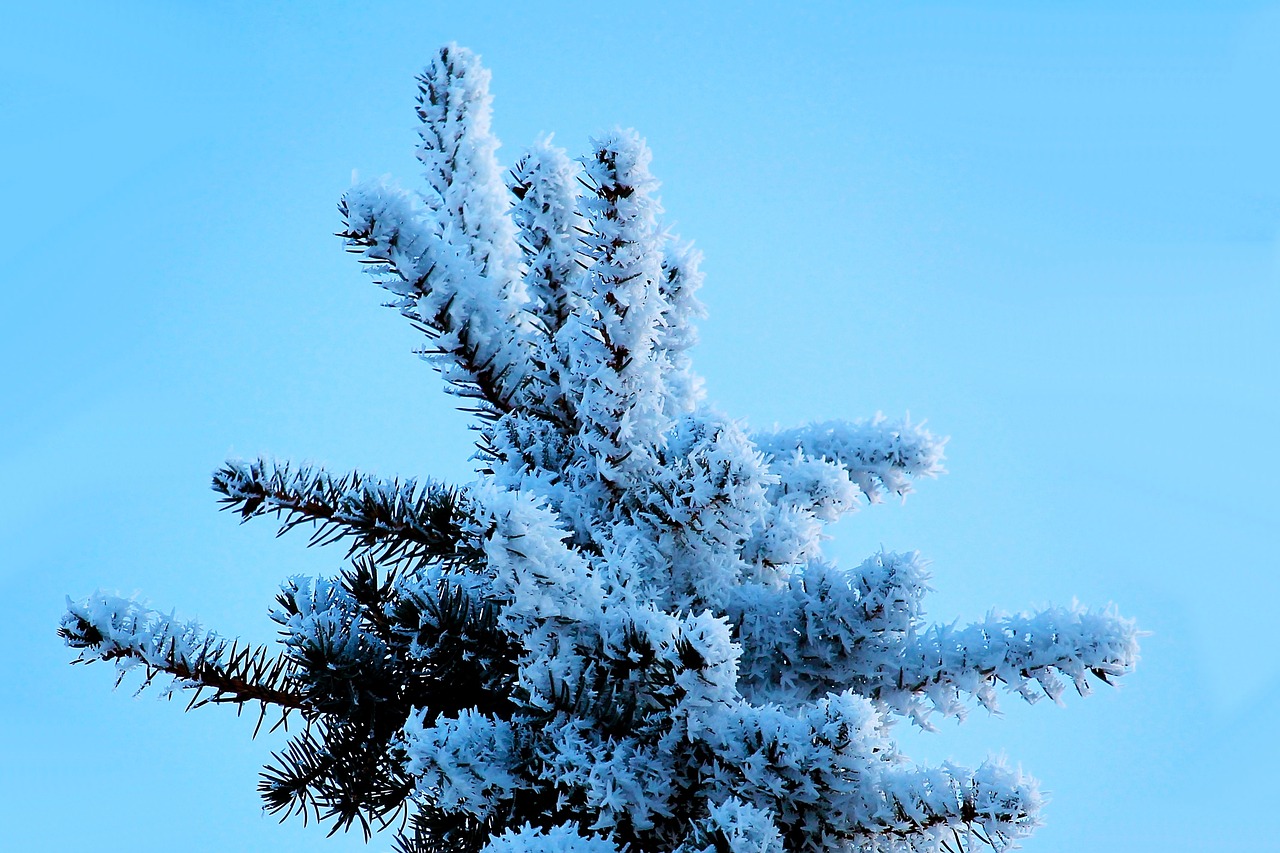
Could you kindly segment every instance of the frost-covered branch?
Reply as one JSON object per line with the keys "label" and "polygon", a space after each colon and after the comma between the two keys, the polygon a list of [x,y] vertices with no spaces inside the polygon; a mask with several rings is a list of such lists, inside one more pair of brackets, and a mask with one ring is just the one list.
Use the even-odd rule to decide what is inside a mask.
{"label": "frost-covered branch", "polygon": [[580,167],[545,138],[529,149],[516,163],[509,175],[508,188],[515,200],[510,216],[518,229],[517,240],[524,254],[526,290],[530,300],[528,309],[536,315],[543,333],[552,340],[571,315],[581,311],[585,302],[581,280],[585,264],[580,254],[580,232],[583,226],[577,211]]}
{"label": "frost-covered branch", "polygon": [[705,307],[696,295],[703,283],[704,276],[700,269],[703,254],[688,243],[669,234],[664,250],[659,290],[665,301],[658,344],[669,364],[666,382],[667,410],[674,415],[695,410],[705,395],[702,379],[693,370],[689,352],[698,340],[696,321],[706,316]]}
{"label": "frost-covered branch", "polygon": [[322,470],[258,459],[252,462],[229,461],[213,475],[213,489],[225,496],[220,503],[246,520],[271,513],[283,519],[280,535],[306,522],[314,525],[309,544],[328,544],[349,539],[349,555],[364,553],[384,563],[418,565],[437,562],[448,566],[475,565],[482,561],[482,552],[473,529],[473,520],[461,491],[431,482],[378,480],[353,471],[337,478]]}
{"label": "frost-covered branch", "polygon": [[492,99],[489,91],[490,73],[471,50],[451,44],[440,49],[418,79],[417,111],[420,142],[416,154],[424,169],[425,186],[423,196],[428,208],[452,231],[451,242],[467,256],[477,262],[498,293],[517,301],[523,300],[512,263],[515,244],[500,167],[495,154],[500,144],[491,131]]}
{"label": "frost-covered branch", "polygon": [[1034,782],[992,761],[973,771],[949,765],[934,769],[904,766],[871,702],[850,692],[834,693],[792,712],[746,704],[705,735],[716,753],[706,780],[712,800],[735,797],[772,812],[787,851],[836,851],[889,839],[936,843],[947,830],[974,826],[1000,846],[1022,837],[1036,827],[1040,796]]}
{"label": "frost-covered branch", "polygon": [[130,671],[141,667],[146,687],[160,673],[172,677],[165,694],[181,689],[196,691],[191,700],[192,707],[210,703],[242,704],[255,701],[262,704],[264,715],[269,705],[286,712],[311,710],[303,695],[290,680],[293,670],[288,659],[272,655],[265,646],[255,647],[220,638],[193,621],[184,622],[125,598],[99,592],[80,602],[69,601],[58,633],[70,647],[80,651],[79,662],[101,661],[114,663],[122,678]]}
{"label": "frost-covered branch", "polygon": [[390,303],[435,341],[424,353],[431,358],[456,394],[475,400],[479,412],[492,418],[517,406],[528,369],[529,332],[523,311],[528,299],[514,263],[516,244],[495,154],[498,143],[490,131],[491,99],[488,90],[489,75],[471,52],[451,45],[441,50],[420,78],[418,115],[422,123],[418,156],[425,168],[427,191],[419,196],[378,183],[356,186],[344,196],[340,206],[345,225],[340,235],[396,300]]}
{"label": "frost-covered branch", "polygon": [[570,356],[560,335],[572,318],[581,318],[587,309],[586,261],[581,253],[581,234],[585,225],[578,212],[580,167],[546,138],[526,151],[509,173],[508,187],[514,200],[510,215],[518,230],[516,239],[524,256],[524,282],[529,301],[526,306],[536,330],[528,353],[532,376],[525,397],[529,415],[537,414],[559,423],[564,428],[576,428],[573,402],[563,394],[563,387],[571,382]]}
{"label": "frost-covered branch", "polygon": [[396,308],[434,342],[422,352],[443,375],[451,392],[474,401],[478,412],[490,418],[512,410],[523,375],[519,359],[522,342],[509,342],[508,329],[520,327],[516,306],[506,303],[473,259],[463,256],[448,240],[449,229],[429,220],[429,213],[415,196],[390,186],[371,184],[350,189],[339,206],[345,223],[341,233],[351,252],[358,253],[379,285],[397,296],[389,305]]}
{"label": "frost-covered branch", "polygon": [[668,434],[666,447],[657,456],[662,466],[652,479],[647,493],[638,490],[627,496],[636,502],[635,514],[655,521],[655,538],[663,560],[671,564],[670,591],[681,609],[695,610],[708,605],[719,611],[748,566],[740,554],[770,507],[766,494],[773,479],[740,424],[723,417],[703,412],[680,419]]}
{"label": "frost-covered branch", "polygon": [[921,614],[921,599],[927,590],[927,572],[916,554],[878,553],[850,573],[824,563],[811,563],[784,582],[746,583],[737,588],[727,608],[742,651],[740,670],[742,690],[756,701],[790,704],[809,700],[863,681],[891,661],[896,661],[918,627]]}
{"label": "frost-covered branch", "polygon": [[729,610],[744,652],[741,664],[744,691],[762,701],[801,702],[848,686],[927,727],[932,712],[963,718],[970,696],[992,711],[997,708],[996,685],[1034,701],[1045,694],[1057,702],[1064,691],[1064,676],[1082,696],[1090,693],[1090,676],[1108,683],[1132,670],[1137,661],[1138,633],[1134,625],[1111,610],[1093,611],[1073,606],[1011,616],[992,613],[982,622],[963,628],[922,625],[921,597],[928,589],[926,572],[915,554],[879,554],[849,574],[819,564],[810,566],[785,585],[743,585]]}
{"label": "frost-covered branch", "polygon": [[882,670],[867,682],[871,694],[904,711],[913,707],[910,697],[925,696],[934,708],[947,715],[964,716],[964,698],[971,695],[991,711],[997,708],[995,687],[1000,684],[1032,703],[1045,695],[1059,703],[1068,681],[1082,697],[1092,692],[1090,676],[1108,684],[1133,671],[1138,659],[1138,631],[1132,621],[1121,617],[1112,609],[1092,610],[1074,606],[1013,615],[990,613],[985,620],[962,628],[946,625],[932,626],[904,647],[899,667]]}
{"label": "frost-covered branch", "polygon": [[657,183],[648,170],[651,154],[635,131],[616,131],[594,142],[594,153],[583,161],[583,182],[587,190],[580,200],[580,211],[586,226],[582,236],[583,252],[589,265],[586,274],[587,308],[576,324],[565,329],[571,371],[566,391],[580,427],[580,439],[586,452],[595,459],[601,479],[622,486],[631,472],[645,471],[650,465],[649,456],[672,421],[665,411],[665,362],[658,348],[659,328],[668,305],[660,289],[664,235],[658,222]]}
{"label": "frost-covered branch", "polygon": [[938,439],[921,426],[907,420],[892,422],[879,415],[870,420],[851,422],[832,421],[752,436],[775,480],[768,493],[769,505],[757,526],[744,556],[765,566],[800,565],[820,558],[823,526],[859,509],[864,502],[877,503],[888,493],[904,496],[912,490],[912,479],[941,474],[945,439]]}
{"label": "frost-covered branch", "polygon": [[[1001,849],[1034,830],[1041,801],[1035,782],[995,761],[973,770],[947,765],[937,768],[911,767],[897,754],[874,704],[846,691],[793,711],[735,703],[703,705],[697,727],[673,705],[665,715],[686,722],[671,730],[642,715],[631,718],[627,738],[568,712],[538,720],[534,729],[469,711],[430,727],[411,726],[407,732],[409,767],[419,781],[417,797],[441,810],[502,830],[523,800],[541,804],[540,824],[563,825],[568,820],[614,840],[614,851],[648,838],[650,846],[681,851],[702,850],[718,835],[739,840],[728,850],[812,853],[840,853],[852,849],[932,850],[954,833],[972,834]],[[596,849],[566,837],[550,850]],[[507,837],[513,842],[526,832],[512,826]]]}
{"label": "frost-covered branch", "polygon": [[885,493],[904,495],[912,491],[911,480],[922,477],[935,477],[941,473],[945,440],[936,438],[920,424],[913,424],[909,419],[890,421],[881,414],[871,420],[851,422],[833,421],[754,435],[759,449],[770,457],[770,468],[780,477],[774,496],[779,501],[805,506],[821,519],[831,521],[857,508],[859,496],[872,503],[881,501]]}

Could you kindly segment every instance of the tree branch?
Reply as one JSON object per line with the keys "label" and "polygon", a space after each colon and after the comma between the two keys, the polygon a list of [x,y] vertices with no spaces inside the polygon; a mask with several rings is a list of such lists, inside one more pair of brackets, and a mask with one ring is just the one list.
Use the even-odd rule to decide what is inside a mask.
{"label": "tree branch", "polygon": [[304,467],[293,470],[288,464],[259,459],[252,462],[229,461],[213,474],[213,489],[222,494],[223,508],[238,513],[244,520],[268,514],[283,518],[278,536],[306,522],[315,525],[308,544],[317,545],[349,540],[348,556],[364,553],[379,561],[416,567],[435,562],[450,567],[473,566],[483,562],[484,554],[463,494],[457,489],[430,482],[420,484],[414,480],[378,480],[354,471],[337,478],[322,470]]}
{"label": "tree branch", "polygon": [[[211,703],[243,704],[254,701],[262,703],[264,716],[269,705],[286,713],[297,710],[307,716],[312,709],[299,689],[292,682],[292,666],[288,660],[271,655],[265,646],[254,647],[223,639],[202,629],[197,622],[182,622],[127,599],[99,593],[81,602],[69,601],[58,632],[68,646],[82,651],[77,662],[114,661],[122,679],[132,669],[141,666],[144,672],[143,690],[161,673],[173,677],[166,694],[178,689],[196,690],[189,708]],[[213,691],[209,698],[199,699],[204,689]]]}

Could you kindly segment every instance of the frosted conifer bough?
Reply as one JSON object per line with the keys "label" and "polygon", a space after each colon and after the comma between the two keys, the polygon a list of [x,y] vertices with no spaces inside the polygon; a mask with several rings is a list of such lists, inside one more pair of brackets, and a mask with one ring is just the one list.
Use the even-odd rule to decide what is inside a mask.
{"label": "frosted conifer bough", "polygon": [[1000,688],[1032,701],[1128,674],[1138,658],[1135,627],[1111,611],[1065,608],[1008,616],[994,613],[967,627],[926,624],[921,603],[930,578],[917,554],[878,553],[852,569],[823,561],[823,525],[941,471],[943,443],[918,424],[881,417],[757,433],[707,407],[688,358],[700,314],[698,254],[665,229],[644,142],[631,130],[605,134],[576,162],[544,140],[525,152],[504,175],[495,158],[487,74],[473,54],[452,45],[440,51],[420,79],[418,152],[426,182],[414,191],[377,183],[355,187],[342,199],[343,239],[429,342],[422,352],[478,421],[480,477],[466,486],[334,474],[262,460],[226,463],[213,486],[243,519],[275,514],[283,532],[303,525],[314,543],[346,545],[351,566],[337,578],[289,578],[271,615],[281,633],[279,651],[242,647],[130,601],[100,594],[69,606],[60,634],[82,657],[173,678],[168,690],[192,690],[194,701],[249,705],[304,722],[262,774],[260,790],[269,810],[332,822],[332,829],[397,827],[400,850],[502,853],[819,853],[1008,847],[1037,827],[1042,802],[1035,781],[1004,765],[916,767],[889,737],[900,719],[927,727],[935,715],[962,717],[975,702],[994,710]]}

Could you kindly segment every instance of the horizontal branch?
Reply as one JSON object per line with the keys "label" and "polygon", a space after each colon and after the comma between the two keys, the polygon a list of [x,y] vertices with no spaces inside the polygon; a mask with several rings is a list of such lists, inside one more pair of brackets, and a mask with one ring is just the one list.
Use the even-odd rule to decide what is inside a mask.
{"label": "horizontal branch", "polygon": [[732,795],[772,812],[787,850],[809,851],[840,849],[936,849],[938,841],[954,832],[975,832],[998,848],[1027,835],[1038,823],[1042,801],[1036,782],[994,760],[972,770],[949,764],[934,768],[908,766],[889,740],[882,719],[872,703],[850,692],[832,694],[788,712],[773,706],[744,705],[723,717],[703,736],[712,753],[702,780],[715,798]]}
{"label": "horizontal branch", "polygon": [[1059,702],[1068,682],[1083,696],[1091,691],[1090,677],[1108,683],[1132,671],[1138,659],[1138,632],[1134,624],[1111,610],[1095,611],[1074,606],[1018,615],[991,614],[983,621],[964,627],[921,624],[920,599],[928,589],[928,575],[915,555],[885,553],[872,557],[851,573],[814,563],[784,586],[744,585],[728,609],[741,649],[741,688],[754,702],[808,702],[828,692],[850,688],[927,728],[932,712],[963,718],[970,696],[990,710],[996,710],[998,684],[1032,702],[1046,695]]}
{"label": "horizontal branch", "polygon": [[349,540],[348,556],[362,553],[382,562],[414,567],[436,562],[451,567],[476,565],[484,561],[482,544],[472,531],[473,523],[460,490],[430,482],[420,484],[414,480],[379,480],[354,472],[338,477],[321,470],[258,459],[252,462],[229,461],[213,475],[213,489],[225,496],[219,502],[246,520],[268,514],[283,518],[278,536],[306,522],[315,525],[308,544],[317,545]]}
{"label": "horizontal branch", "polygon": [[818,518],[830,521],[857,509],[857,501],[837,481],[844,481],[871,503],[880,502],[886,493],[902,496],[912,491],[912,479],[934,477],[943,472],[943,452],[946,440],[935,437],[920,424],[913,424],[909,419],[890,421],[881,414],[869,420],[851,422],[833,421],[754,435],[758,448],[770,458],[769,467],[780,479],[769,497],[783,501],[808,506]]}
{"label": "horizontal branch", "polygon": [[998,683],[1032,703],[1045,696],[1059,703],[1069,681],[1082,697],[1092,692],[1090,676],[1107,684],[1131,672],[1138,661],[1138,630],[1132,621],[1121,617],[1111,609],[1099,611],[1074,607],[1011,615],[992,613],[983,621],[963,628],[936,624],[908,643],[896,670],[889,668],[879,672],[871,694],[916,717],[915,701],[906,697],[927,696],[934,708],[946,715],[965,716],[964,696],[973,696],[988,710],[997,710],[995,689]]}
{"label": "horizontal branch", "polygon": [[[143,688],[149,686],[157,675],[164,674],[173,677],[165,692],[170,696],[175,689],[195,690],[189,708],[211,703],[241,704],[255,701],[262,704],[264,716],[268,707],[309,714],[310,708],[302,693],[292,682],[292,666],[288,660],[271,655],[264,645],[256,647],[226,640],[202,629],[196,621],[180,622],[172,616],[145,607],[135,601],[99,592],[80,602],[69,601],[58,632],[69,647],[80,650],[79,662],[114,662],[122,678],[138,666],[144,670]],[[205,690],[212,691],[208,698],[200,699]]]}

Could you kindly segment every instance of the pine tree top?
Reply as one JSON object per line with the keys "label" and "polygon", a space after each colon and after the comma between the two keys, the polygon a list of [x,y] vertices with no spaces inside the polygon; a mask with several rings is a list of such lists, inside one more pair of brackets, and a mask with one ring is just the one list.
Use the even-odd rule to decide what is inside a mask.
{"label": "pine tree top", "polygon": [[286,580],[271,616],[281,631],[279,651],[230,642],[133,601],[103,594],[69,604],[60,633],[82,657],[169,678],[168,691],[192,690],[192,702],[256,706],[264,719],[300,719],[302,728],[265,770],[259,787],[269,810],[366,830],[398,823],[404,851],[681,851],[770,851],[925,850],[1015,843],[1038,825],[1042,801],[1034,781],[1000,762],[930,768],[909,764],[890,737],[899,719],[928,728],[936,715],[962,717],[974,702],[994,710],[1000,687],[1031,701],[1126,675],[1137,661],[1137,629],[1113,611],[1068,607],[1014,615],[994,613],[969,626],[927,624],[922,607],[930,577],[919,555],[882,552],[849,569],[827,562],[820,551],[826,524],[942,472],[944,440],[908,419],[871,418],[757,432],[707,406],[689,356],[701,315],[699,255],[664,227],[647,145],[633,130],[605,133],[577,160],[543,140],[502,171],[490,127],[489,75],[472,53],[452,45],[439,51],[419,80],[421,187],[410,191],[380,181],[354,187],[341,201],[343,240],[427,341],[422,353],[475,418],[481,471],[462,486],[293,467],[268,460],[230,461],[213,476],[225,507],[247,519],[274,514],[282,530],[309,529],[312,544],[343,544],[352,565],[340,577]]}

